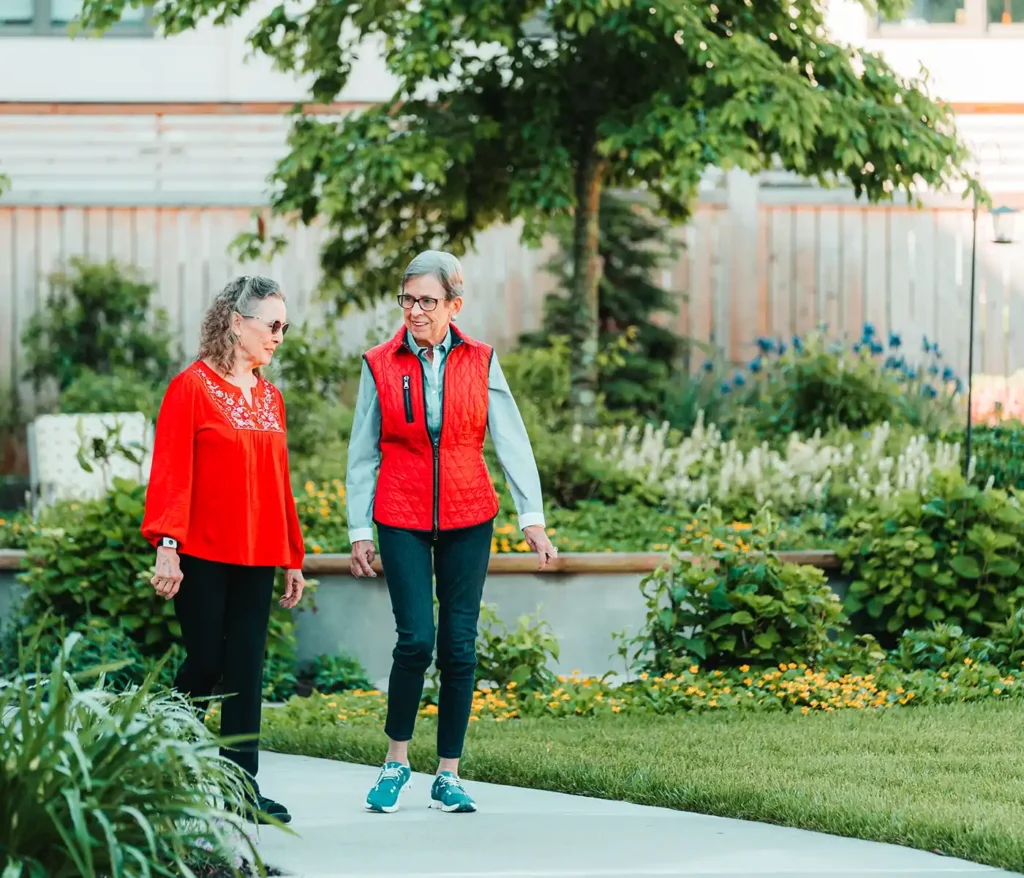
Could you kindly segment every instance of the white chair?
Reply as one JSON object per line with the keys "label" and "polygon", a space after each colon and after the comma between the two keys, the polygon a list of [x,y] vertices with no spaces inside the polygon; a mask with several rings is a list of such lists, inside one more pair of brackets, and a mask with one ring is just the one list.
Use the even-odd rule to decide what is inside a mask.
{"label": "white chair", "polygon": [[[146,484],[150,475],[153,430],[151,422],[142,412],[121,413],[44,415],[34,420],[28,427],[30,481],[34,514],[59,500],[70,499],[93,499],[103,496],[109,488],[113,478],[127,478]],[[118,442],[126,446],[141,445],[142,463],[137,464],[115,452],[106,463],[96,460],[91,451],[92,439],[106,440],[108,430],[120,427]],[[79,453],[84,441],[86,445],[85,457],[93,468],[92,473],[83,468],[79,460]]]}

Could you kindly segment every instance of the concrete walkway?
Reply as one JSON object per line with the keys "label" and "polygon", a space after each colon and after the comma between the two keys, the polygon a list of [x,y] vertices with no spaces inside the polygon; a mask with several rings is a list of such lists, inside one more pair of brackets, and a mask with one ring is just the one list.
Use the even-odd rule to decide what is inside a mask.
{"label": "concrete walkway", "polygon": [[914,850],[779,827],[609,801],[467,782],[481,809],[476,814],[450,815],[427,809],[431,779],[417,774],[399,812],[391,815],[370,814],[361,809],[365,794],[377,776],[376,768],[264,752],[261,756],[260,786],[267,795],[287,803],[293,814],[294,837],[272,827],[261,827],[258,845],[267,863],[300,878],[335,878],[340,875],[379,878],[668,878],[761,878],[827,878],[1005,876],[1011,873]]}

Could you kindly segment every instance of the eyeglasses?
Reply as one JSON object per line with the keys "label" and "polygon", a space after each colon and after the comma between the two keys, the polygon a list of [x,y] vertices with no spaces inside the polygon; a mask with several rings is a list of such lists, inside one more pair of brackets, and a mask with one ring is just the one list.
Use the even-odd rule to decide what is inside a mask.
{"label": "eyeglasses", "polygon": [[437,298],[427,297],[416,298],[408,294],[399,294],[397,297],[398,304],[405,310],[411,310],[415,304],[419,303],[421,310],[425,312],[433,311],[437,306],[439,301]]}
{"label": "eyeglasses", "polygon": [[290,324],[279,320],[269,322],[252,315],[240,315],[246,319],[258,320],[270,329],[272,336],[280,332],[283,338],[287,334]]}

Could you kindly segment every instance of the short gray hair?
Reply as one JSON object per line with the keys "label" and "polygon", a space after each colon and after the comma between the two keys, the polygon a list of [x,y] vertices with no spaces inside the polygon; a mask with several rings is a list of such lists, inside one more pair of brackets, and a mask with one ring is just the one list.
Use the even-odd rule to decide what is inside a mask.
{"label": "short gray hair", "polygon": [[431,276],[438,280],[445,291],[447,301],[462,297],[465,291],[461,264],[455,256],[445,251],[428,250],[420,253],[412,259],[405,271],[402,280],[403,292],[408,281],[416,277]]}

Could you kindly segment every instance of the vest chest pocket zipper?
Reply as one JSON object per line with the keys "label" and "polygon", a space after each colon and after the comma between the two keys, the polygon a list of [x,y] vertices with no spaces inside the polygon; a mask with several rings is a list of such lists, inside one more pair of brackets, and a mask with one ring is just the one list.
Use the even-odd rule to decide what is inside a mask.
{"label": "vest chest pocket zipper", "polygon": [[403,395],[406,420],[407,423],[413,423],[414,419],[411,394],[411,380],[409,375],[403,375]]}

